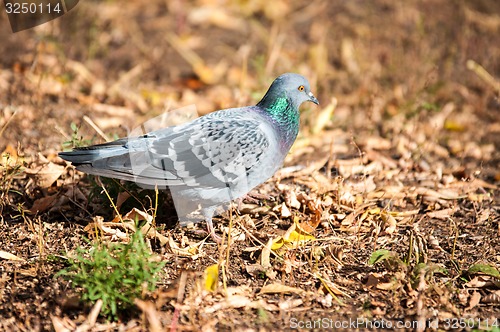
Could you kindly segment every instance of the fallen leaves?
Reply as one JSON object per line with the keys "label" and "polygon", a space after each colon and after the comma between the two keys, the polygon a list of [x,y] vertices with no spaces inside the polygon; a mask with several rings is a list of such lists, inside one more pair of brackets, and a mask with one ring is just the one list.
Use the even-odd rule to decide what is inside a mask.
{"label": "fallen leaves", "polygon": [[93,218],[93,222],[89,223],[84,229],[92,238],[99,237],[107,241],[128,241],[131,233],[137,231],[139,224],[142,233],[149,239],[155,239],[171,253],[180,257],[188,257],[194,260],[199,257],[201,249],[205,242],[203,241],[186,246],[180,246],[171,235],[165,236],[156,230],[154,223],[154,216],[135,208],[124,215],[117,215],[111,222],[105,222],[101,216],[97,216]]}
{"label": "fallen leaves", "polygon": [[37,158],[23,171],[34,181],[34,185],[46,189],[53,185],[61,176],[66,170],[65,166],[60,165],[55,163],[51,161],[41,154],[38,154]]}
{"label": "fallen leaves", "polygon": [[481,304],[486,305],[498,305],[500,302],[500,273],[498,269],[489,264],[473,264],[465,273],[472,278],[470,281],[464,284],[465,289],[461,291],[460,296],[461,301],[465,304],[468,304],[466,310],[470,310]]}
{"label": "fallen leaves", "polygon": [[200,79],[203,82],[207,84],[214,84],[218,82],[223,76],[227,71],[227,64],[225,60],[221,60],[219,63],[214,66],[210,66],[206,65],[203,59],[199,56],[174,33],[167,33],[165,37],[168,43],[191,65],[192,69]]}
{"label": "fallen leaves", "polygon": [[[420,165],[421,172],[413,173],[417,180],[412,188],[403,184],[401,180],[408,176],[399,163],[387,155],[392,143],[389,139],[368,138],[362,144],[367,151],[351,159],[339,160],[322,159],[305,167],[296,167],[276,176],[278,203],[274,206],[260,203],[242,205],[240,211],[252,230],[259,230],[263,223],[258,216],[266,216],[267,220],[279,219],[282,224],[292,224],[287,229],[265,234],[267,241],[251,250],[261,255],[243,269],[246,274],[258,280],[266,280],[257,293],[243,287],[220,288],[219,264],[208,265],[202,272],[193,275],[196,290],[186,288],[189,298],[178,297],[175,307],[175,316],[193,309],[190,300],[202,308],[201,312],[211,314],[238,308],[253,308],[270,311],[303,310],[313,298],[325,309],[341,304],[351,295],[353,284],[349,288],[341,287],[334,276],[310,270],[323,264],[333,271],[341,271],[346,268],[346,255],[357,241],[341,241],[350,236],[375,236],[379,245],[388,244],[409,226],[420,223],[424,220],[448,221],[460,212],[460,201],[482,203],[492,201],[490,190],[496,190],[497,186],[477,178],[467,170],[453,172],[440,168],[435,171]],[[206,254],[203,241],[193,243],[157,229],[155,217],[152,213],[133,208],[126,214],[118,215],[109,221],[95,215],[84,231],[105,241],[128,241],[131,233],[141,229],[148,239],[153,240],[165,251],[162,257],[202,261]],[[74,203],[86,202],[88,196],[76,186],[58,186],[68,182],[62,175],[69,170],[52,157],[39,156],[35,161],[25,165],[33,186],[45,186],[46,196],[35,199],[30,211],[39,214],[49,211],[58,211]],[[401,291],[405,286],[408,269],[397,254],[384,248],[373,252],[368,264],[387,271],[362,274],[363,285],[373,294]],[[470,269],[473,279],[465,285],[468,290],[460,294],[466,310],[472,310],[478,306],[498,304],[498,282],[494,274],[497,270],[478,265]],[[162,330],[165,313],[152,301],[135,301],[149,325]],[[315,287],[283,284],[279,276],[309,273],[317,283]],[[418,243],[412,257],[417,257],[426,245],[445,255],[448,249],[445,242],[437,240],[434,235],[428,235],[428,243]],[[52,318],[55,330],[80,327],[84,330],[92,326],[68,321],[61,318]],[[488,223],[496,215],[495,209],[484,207],[476,215],[476,223]],[[0,252],[0,259],[23,262],[23,259],[7,252]],[[120,193],[115,204],[120,208],[130,193]],[[384,313],[383,303],[374,300],[370,303],[379,303],[371,313]],[[343,177],[332,177],[327,170],[335,167]],[[274,296],[285,297],[278,303],[267,300]],[[35,276],[35,271],[23,270],[22,275]],[[341,232],[339,237],[327,236],[333,232]],[[403,153],[407,146],[403,142],[399,148]],[[420,283],[425,290],[427,282]],[[412,163],[408,158],[405,165]]]}
{"label": "fallen leaves", "polygon": [[[93,21],[102,33],[66,36],[67,40],[83,37],[88,43],[71,43],[72,51],[65,57],[65,45],[56,39],[36,38],[37,43],[11,49],[20,53],[0,71],[0,136],[11,159],[0,164],[2,196],[0,203],[3,237],[2,250],[30,261],[25,263],[3,258],[0,291],[6,320],[17,319],[21,330],[51,330],[48,313],[65,315],[67,309],[52,306],[52,278],[42,276],[34,266],[53,271],[37,257],[37,236],[45,235],[44,250],[49,255],[77,245],[87,222],[95,225],[84,234],[100,234],[105,241],[125,241],[137,228],[147,224],[151,247],[169,261],[167,278],[162,281],[175,289],[174,297],[162,298],[161,290],[146,301],[136,301],[140,318],[127,318],[116,324],[97,322],[80,306],[71,310],[71,318],[51,319],[57,332],[61,325],[69,330],[201,330],[248,329],[253,324],[262,329],[278,329],[292,315],[308,318],[325,313],[333,318],[356,314],[379,318],[387,315],[425,319],[497,314],[498,310],[498,280],[482,267],[467,277],[460,272],[480,262],[499,270],[498,239],[500,232],[498,201],[498,116],[497,62],[498,47],[494,47],[500,21],[493,10],[480,12],[473,2],[395,6],[387,1],[369,7],[371,13],[390,12],[392,20],[384,20],[382,15],[367,15],[364,7],[348,2],[331,7],[328,2],[249,1],[233,2],[102,2],[93,10],[84,10],[81,23]],[[203,289],[206,268],[220,262],[218,247],[193,242],[191,235],[183,236],[184,228],[171,233],[157,226],[151,212],[122,215],[123,221],[109,217],[97,218],[104,205],[87,204],[88,192],[81,174],[68,167],[60,178],[36,167],[66,164],[52,157],[62,139],[54,128],[65,134],[71,121],[82,122],[80,134],[87,139],[99,128],[109,139],[114,131],[130,128],[140,115],[147,117],[181,105],[195,104],[201,112],[250,104],[274,72],[293,67],[310,79],[312,90],[320,96],[322,109],[303,107],[301,130],[285,168],[264,187],[277,201],[241,205],[245,219],[245,241],[232,241],[227,273],[229,288]],[[412,227],[420,225],[423,240],[427,239],[429,261],[449,268],[449,275],[428,272],[421,278],[410,273],[415,261],[409,261],[407,274],[395,274],[384,264],[366,265],[371,253],[383,248],[404,257],[410,249]],[[440,42],[446,33],[427,35],[410,28],[425,18],[425,28],[444,27],[444,32],[457,32],[452,20],[441,19],[456,9],[466,17],[459,22],[468,34],[452,33],[457,43]],[[46,225],[36,236],[26,236],[18,208],[29,209]],[[263,286],[285,285],[298,291],[259,294]],[[451,48],[456,58],[475,60],[451,65],[441,47]],[[73,31],[57,25],[47,27],[62,36]],[[172,281],[186,274],[193,277],[177,287]],[[209,288],[224,280],[222,275],[210,277]],[[348,305],[341,309],[327,288]],[[329,38],[348,28],[347,39]],[[38,149],[51,149],[43,152],[46,160],[36,161]],[[120,194],[115,205],[124,208],[121,203],[129,194]],[[11,270],[19,264],[30,264],[30,269]],[[26,175],[24,167],[43,173]],[[167,43],[164,30],[175,34]],[[25,215],[27,223],[34,217]]]}

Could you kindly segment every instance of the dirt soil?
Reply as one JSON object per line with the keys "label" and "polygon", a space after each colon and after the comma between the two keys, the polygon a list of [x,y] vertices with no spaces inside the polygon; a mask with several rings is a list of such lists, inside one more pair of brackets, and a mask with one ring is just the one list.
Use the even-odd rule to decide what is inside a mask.
{"label": "dirt soil", "polygon": [[[86,0],[59,19],[26,31],[12,33],[4,10],[0,15],[0,172],[0,331],[84,331],[241,330],[254,331],[332,328],[367,330],[384,327],[390,330],[500,330],[500,2],[494,0],[314,1],[96,1]],[[157,233],[147,234],[152,251],[166,264],[156,291],[144,295],[135,308],[120,313],[118,320],[106,321],[95,304],[82,301],[80,291],[56,273],[67,266],[77,247],[91,248],[85,240],[99,232],[102,241],[117,242],[129,240],[99,182],[79,172],[56,155],[73,144],[97,143],[123,136],[147,120],[184,106],[194,105],[199,115],[224,108],[256,104],[274,78],[283,72],[297,72],[307,77],[321,104],[302,106],[301,131],[283,169],[253,192],[263,197],[246,200],[215,220],[219,235],[231,228],[232,241],[219,246],[206,236],[204,225],[177,226],[172,202],[165,193],[154,212],[154,192],[135,190],[130,198],[124,184],[102,180],[122,216],[133,210],[155,216]],[[204,287],[212,264],[220,264],[215,290]],[[280,239],[287,245],[271,248],[270,240]],[[305,241],[291,241],[289,234],[303,234]]]}

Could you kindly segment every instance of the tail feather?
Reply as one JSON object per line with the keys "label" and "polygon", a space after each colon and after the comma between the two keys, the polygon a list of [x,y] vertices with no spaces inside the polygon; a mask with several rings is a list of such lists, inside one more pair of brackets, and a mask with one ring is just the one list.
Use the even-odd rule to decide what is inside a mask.
{"label": "tail feather", "polygon": [[110,145],[109,147],[101,147],[91,146],[87,148],[83,148],[72,150],[74,151],[60,152],[58,155],[63,159],[71,162],[76,166],[84,164],[91,164],[96,161],[105,158],[113,157],[121,155],[128,152],[126,148],[122,146],[114,146]]}
{"label": "tail feather", "polygon": [[161,186],[178,185],[183,183],[178,177],[167,170],[155,168],[148,159],[147,150],[135,149],[129,149],[127,145],[122,144],[130,141],[126,140],[119,140],[117,141],[75,149],[72,151],[62,152],[58,153],[60,157],[70,162],[79,170],[89,174],[124,180],[134,182],[152,188],[156,185]]}
{"label": "tail feather", "polygon": [[114,141],[102,143],[84,147],[78,147],[73,150],[76,151],[82,151],[97,150],[101,150],[109,148],[115,148],[119,146],[124,146],[131,140],[128,138],[122,138]]}

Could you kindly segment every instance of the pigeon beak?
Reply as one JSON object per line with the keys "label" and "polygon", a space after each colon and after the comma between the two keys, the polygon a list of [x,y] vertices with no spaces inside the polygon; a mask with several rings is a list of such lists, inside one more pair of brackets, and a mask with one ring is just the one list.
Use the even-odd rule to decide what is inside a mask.
{"label": "pigeon beak", "polygon": [[309,92],[308,94],[309,98],[309,102],[310,101],[316,104],[317,105],[319,105],[319,101],[317,99],[312,93],[313,92]]}

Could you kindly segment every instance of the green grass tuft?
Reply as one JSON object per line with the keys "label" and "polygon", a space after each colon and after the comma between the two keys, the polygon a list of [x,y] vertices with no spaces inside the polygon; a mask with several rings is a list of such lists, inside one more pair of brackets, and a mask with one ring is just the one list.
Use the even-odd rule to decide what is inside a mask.
{"label": "green grass tuft", "polygon": [[103,301],[101,315],[109,319],[116,319],[121,312],[133,308],[134,298],[142,298],[145,291],[153,292],[165,263],[154,261],[141,232],[138,231],[132,235],[129,243],[115,243],[105,244],[97,241],[90,250],[78,246],[76,257],[69,258],[70,266],[60,271],[56,276],[62,276],[66,279],[72,281],[72,286],[82,288],[82,300],[94,303],[99,299]]}

